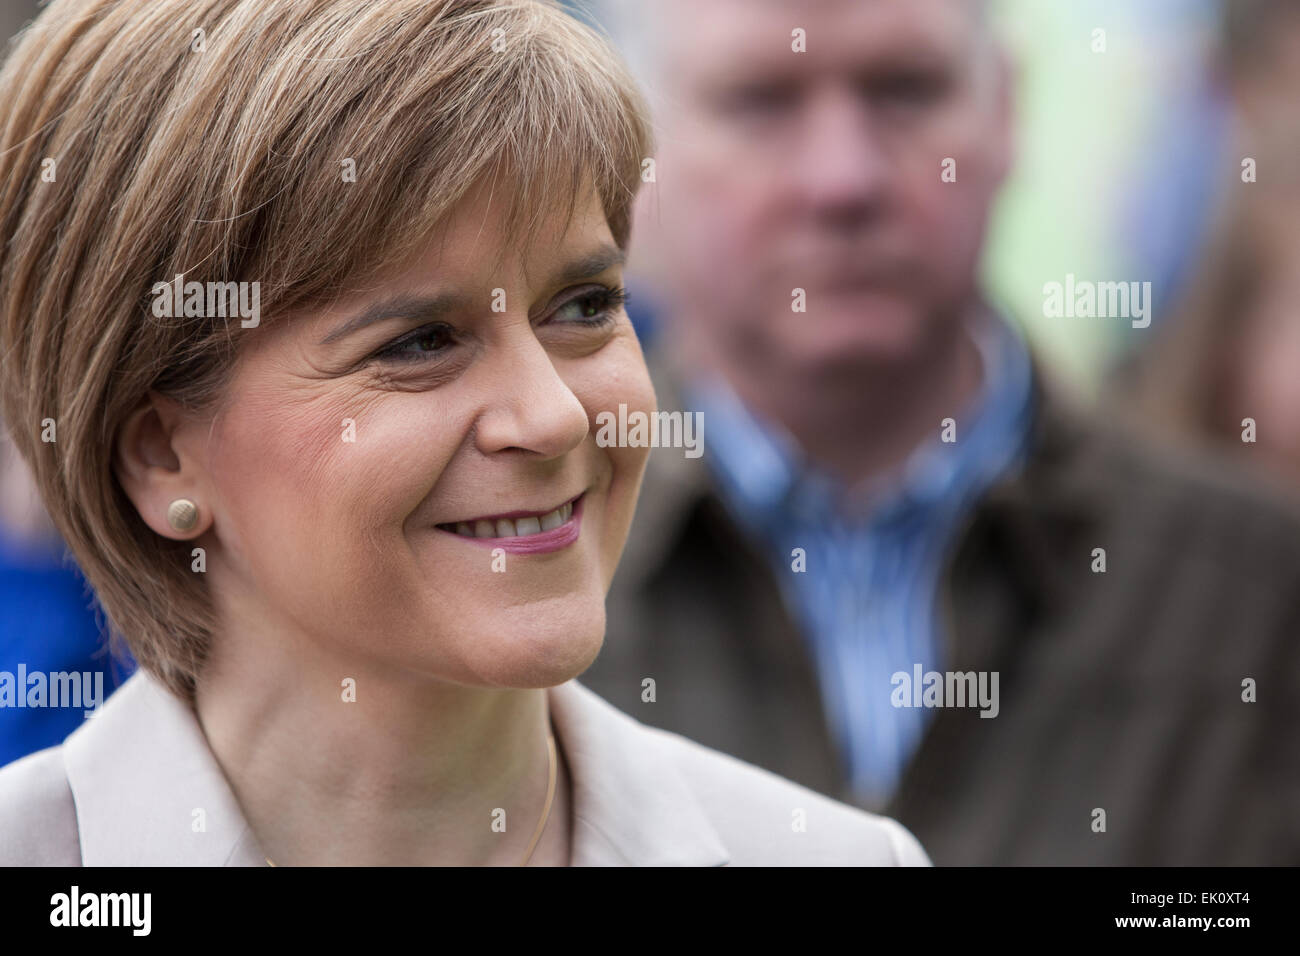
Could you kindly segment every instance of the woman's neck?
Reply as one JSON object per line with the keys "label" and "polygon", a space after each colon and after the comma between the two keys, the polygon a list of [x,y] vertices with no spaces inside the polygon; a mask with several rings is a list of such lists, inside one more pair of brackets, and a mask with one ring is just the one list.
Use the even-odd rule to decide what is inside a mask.
{"label": "woman's neck", "polygon": [[[247,640],[240,642],[259,656],[243,656],[231,641],[213,641],[228,652],[207,662],[196,696],[196,711],[205,735],[266,855],[278,865],[517,865],[525,854],[542,814],[548,790],[550,721],[546,690],[477,689],[409,676],[360,672],[355,661],[343,668],[316,654],[310,666],[267,658],[268,639]],[[568,865],[570,854],[570,782],[557,738],[557,782],[546,828],[529,865]],[[354,702],[343,685],[346,677],[353,680]]]}

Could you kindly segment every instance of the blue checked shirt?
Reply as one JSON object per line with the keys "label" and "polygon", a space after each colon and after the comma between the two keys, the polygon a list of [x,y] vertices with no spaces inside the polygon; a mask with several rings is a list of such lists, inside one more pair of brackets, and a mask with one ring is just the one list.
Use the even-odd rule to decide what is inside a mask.
{"label": "blue checked shirt", "polygon": [[[693,408],[703,412],[708,426],[707,458],[719,483],[722,498],[738,521],[772,559],[788,605],[803,626],[819,676],[828,723],[842,753],[857,798],[881,806],[893,792],[932,715],[925,707],[896,708],[891,704],[892,675],[921,663],[923,671],[944,670],[935,605],[939,576],[949,543],[971,505],[1001,474],[1019,462],[1028,432],[1032,400],[1032,364],[1018,333],[999,319],[981,326],[977,338],[985,371],[982,390],[965,414],[956,415],[956,442],[943,443],[937,421],[933,439],[916,449],[866,514],[848,518],[845,487],[806,459],[788,433],[751,415],[722,381],[698,382],[686,392]],[[792,552],[803,548],[807,570],[794,573]]]}

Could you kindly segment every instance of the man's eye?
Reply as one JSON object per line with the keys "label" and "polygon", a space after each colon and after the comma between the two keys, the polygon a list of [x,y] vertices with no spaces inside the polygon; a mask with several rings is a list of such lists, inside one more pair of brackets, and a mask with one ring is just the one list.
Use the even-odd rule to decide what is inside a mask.
{"label": "man's eye", "polygon": [[869,85],[868,96],[879,105],[897,108],[914,108],[928,106],[938,101],[946,94],[949,84],[944,76],[926,72],[908,72],[884,76]]}
{"label": "man's eye", "polygon": [[561,304],[552,314],[551,321],[557,321],[563,324],[574,324],[592,326],[604,325],[612,319],[615,312],[628,298],[627,291],[620,287],[611,288],[602,286],[589,289]]}
{"label": "man's eye", "polygon": [[744,87],[724,92],[718,99],[721,112],[726,115],[747,119],[773,118],[787,112],[795,106],[798,98],[797,91],[790,86],[773,84]]}
{"label": "man's eye", "polygon": [[443,323],[434,323],[414,330],[398,339],[376,354],[377,358],[399,361],[416,361],[442,353],[454,342],[453,331],[450,326]]}

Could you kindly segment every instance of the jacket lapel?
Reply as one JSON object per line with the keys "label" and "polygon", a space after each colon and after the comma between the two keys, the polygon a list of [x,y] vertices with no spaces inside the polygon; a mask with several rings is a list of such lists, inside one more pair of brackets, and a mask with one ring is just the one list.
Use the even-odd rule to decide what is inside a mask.
{"label": "jacket lapel", "polygon": [[661,732],[645,727],[578,683],[573,680],[550,690],[550,706],[557,737],[570,768],[573,785],[573,866],[720,866],[729,862],[728,852],[673,760]]}
{"label": "jacket lapel", "polygon": [[68,778],[76,806],[83,865],[180,866],[266,865],[264,858],[190,708],[141,670],[112,695],[99,714],[67,738],[64,750]]}

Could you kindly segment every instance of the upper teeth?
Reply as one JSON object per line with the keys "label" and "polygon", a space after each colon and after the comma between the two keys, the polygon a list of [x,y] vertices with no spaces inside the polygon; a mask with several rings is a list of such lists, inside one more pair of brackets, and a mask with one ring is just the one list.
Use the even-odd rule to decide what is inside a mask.
{"label": "upper teeth", "polygon": [[468,537],[497,538],[527,536],[536,534],[556,528],[569,520],[573,512],[573,503],[569,502],[556,509],[539,517],[526,517],[514,519],[479,520],[475,522],[456,522],[455,533]]}

